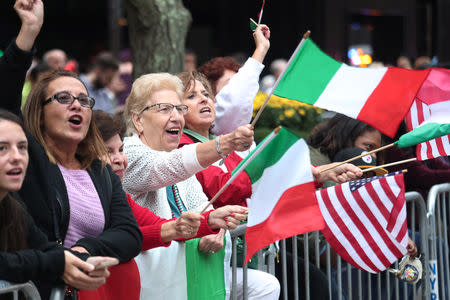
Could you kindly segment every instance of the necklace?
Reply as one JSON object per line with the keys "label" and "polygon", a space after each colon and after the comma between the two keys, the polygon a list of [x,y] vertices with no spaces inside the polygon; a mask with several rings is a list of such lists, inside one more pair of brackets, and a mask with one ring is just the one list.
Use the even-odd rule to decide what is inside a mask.
{"label": "necklace", "polygon": [[172,217],[179,217],[183,211],[187,211],[187,210],[182,201],[181,196],[180,196],[178,187],[175,185],[171,185],[173,186],[167,186],[166,189],[167,199],[171,208]]}

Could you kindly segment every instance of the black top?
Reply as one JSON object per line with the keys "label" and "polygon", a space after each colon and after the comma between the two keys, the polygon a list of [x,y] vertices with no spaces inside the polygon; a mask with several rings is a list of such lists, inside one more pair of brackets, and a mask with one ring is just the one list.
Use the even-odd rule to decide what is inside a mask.
{"label": "black top", "polygon": [[20,283],[30,280],[36,280],[44,276],[48,281],[55,282],[59,281],[64,271],[65,265],[64,248],[53,242],[48,242],[46,237],[36,226],[30,216],[26,213],[27,239],[27,245],[29,249],[17,251],[13,253],[0,252],[0,280],[5,280]]}

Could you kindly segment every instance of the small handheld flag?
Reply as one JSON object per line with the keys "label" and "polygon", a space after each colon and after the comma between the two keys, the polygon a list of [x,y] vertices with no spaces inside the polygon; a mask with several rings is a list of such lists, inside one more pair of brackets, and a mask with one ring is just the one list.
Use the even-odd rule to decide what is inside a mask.
{"label": "small handheld flag", "polygon": [[251,17],[250,19],[250,28],[253,32],[256,31],[258,25]]}

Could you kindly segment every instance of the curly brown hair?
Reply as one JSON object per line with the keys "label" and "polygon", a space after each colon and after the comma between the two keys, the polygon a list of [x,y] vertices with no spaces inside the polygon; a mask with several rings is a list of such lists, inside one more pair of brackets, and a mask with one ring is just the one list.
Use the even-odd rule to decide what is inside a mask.
{"label": "curly brown hair", "polygon": [[112,117],[107,113],[101,110],[93,110],[93,117],[99,130],[100,134],[102,138],[105,143],[111,138],[117,134],[123,139],[125,132],[126,128],[124,122],[117,117]]}
{"label": "curly brown hair", "polygon": [[226,70],[230,70],[235,72],[239,72],[238,71],[241,66],[235,59],[231,57],[217,57],[210,60],[198,68],[197,71],[205,75],[208,80],[210,81],[214,95],[218,94],[217,93],[216,86],[217,82],[223,75]]}

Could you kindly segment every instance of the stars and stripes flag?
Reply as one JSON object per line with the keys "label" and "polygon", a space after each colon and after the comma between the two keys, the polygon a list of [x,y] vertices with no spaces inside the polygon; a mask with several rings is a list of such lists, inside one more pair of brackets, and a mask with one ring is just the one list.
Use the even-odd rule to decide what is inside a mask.
{"label": "stars and stripes flag", "polygon": [[[440,156],[446,156],[450,155],[450,135],[444,135],[444,136],[421,143],[417,145],[416,150],[416,156],[418,160],[425,160],[439,157]],[[416,98],[411,108],[406,117],[406,122],[408,130],[411,131],[416,128],[426,120],[429,119],[431,112],[429,106],[420,100]]]}
{"label": "stars and stripes flag", "polygon": [[[450,155],[450,77],[450,70],[439,68],[431,69],[429,75],[416,96],[415,100],[408,113],[405,118],[408,129],[411,133],[427,126],[427,130],[423,130],[422,134],[428,141],[417,144],[416,151],[417,160],[423,160]],[[427,133],[431,138],[426,138]]]}
{"label": "stars and stripes flag", "polygon": [[326,224],[325,229],[322,229],[323,234],[332,247],[344,260],[361,269],[373,273],[377,273],[383,271],[407,252],[408,233],[407,229],[403,174],[399,172],[379,176],[352,181],[325,189],[316,192],[321,212]]}

